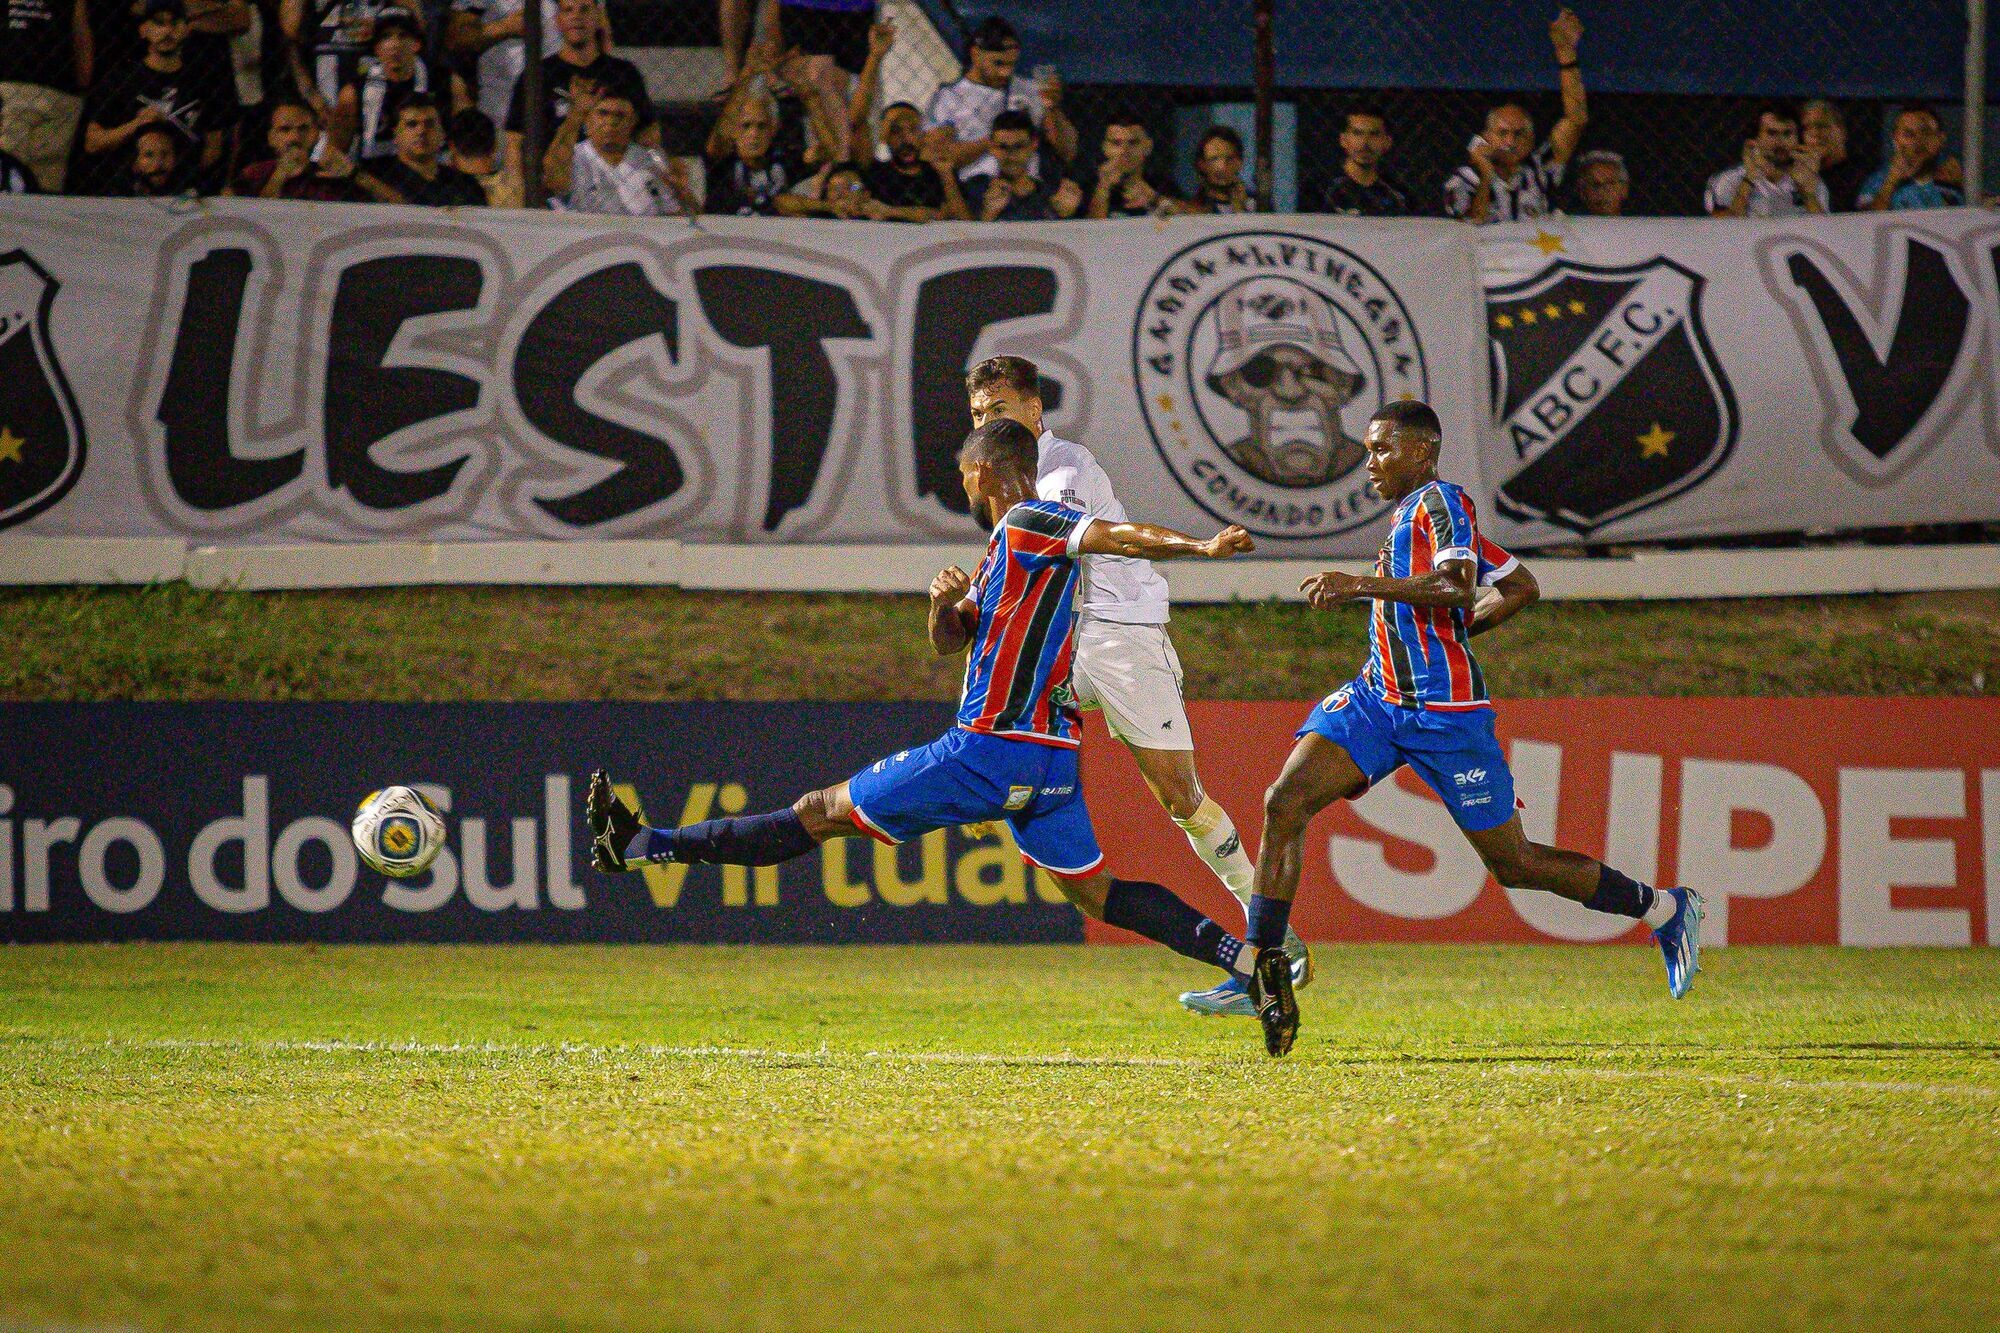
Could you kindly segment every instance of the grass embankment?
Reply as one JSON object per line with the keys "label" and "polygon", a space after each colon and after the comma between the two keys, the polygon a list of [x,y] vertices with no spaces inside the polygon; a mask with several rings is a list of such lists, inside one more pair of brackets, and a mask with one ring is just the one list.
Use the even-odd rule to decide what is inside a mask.
{"label": "grass embankment", "polygon": [[[142,590],[0,590],[0,699],[662,700],[749,699],[897,700],[955,698],[960,663],[933,658],[923,641],[923,599],[913,597],[693,593],[669,589],[452,588],[251,594],[203,591],[172,585]],[[2000,694],[2000,591],[1961,594],[1659,603],[1547,603],[1479,641],[1480,657],[1497,696],[1647,695]],[[1295,699],[1313,697],[1353,675],[1366,652],[1363,610],[1316,614],[1293,602],[1176,608],[1173,631],[1193,699]]]}

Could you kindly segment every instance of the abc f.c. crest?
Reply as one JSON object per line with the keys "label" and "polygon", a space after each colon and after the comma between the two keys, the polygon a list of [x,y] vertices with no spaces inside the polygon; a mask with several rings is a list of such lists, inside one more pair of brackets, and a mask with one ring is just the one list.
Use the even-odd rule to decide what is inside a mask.
{"label": "abc f.c. crest", "polygon": [[60,501],[78,481],[86,458],[82,416],[56,355],[49,327],[50,311],[59,283],[25,251],[15,250],[0,255],[0,529],[24,522]]}
{"label": "abc f.c. crest", "polygon": [[1318,539],[1362,527],[1387,508],[1367,487],[1361,438],[1368,418],[1384,401],[1427,396],[1427,372],[1414,324],[1396,291],[1365,261],[1346,249],[1312,237],[1276,232],[1237,232],[1193,244],[1169,259],[1149,282],[1133,328],[1135,378],[1150,435],[1180,485],[1206,512],[1267,539]]}

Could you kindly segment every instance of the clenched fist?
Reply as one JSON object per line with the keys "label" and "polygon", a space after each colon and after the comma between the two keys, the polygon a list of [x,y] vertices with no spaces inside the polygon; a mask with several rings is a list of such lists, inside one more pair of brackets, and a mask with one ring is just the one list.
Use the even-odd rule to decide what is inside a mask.
{"label": "clenched fist", "polygon": [[954,565],[939,572],[934,578],[930,587],[930,596],[933,603],[940,605],[954,605],[965,599],[970,587],[970,576]]}

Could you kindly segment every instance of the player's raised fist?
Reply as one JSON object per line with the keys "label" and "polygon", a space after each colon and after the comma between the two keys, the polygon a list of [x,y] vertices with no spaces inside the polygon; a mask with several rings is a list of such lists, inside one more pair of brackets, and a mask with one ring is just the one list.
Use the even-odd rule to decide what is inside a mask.
{"label": "player's raised fist", "polygon": [[1254,541],[1243,527],[1236,525],[1231,525],[1220,532],[1205,544],[1206,558],[1219,559],[1255,550]]}
{"label": "player's raised fist", "polygon": [[940,604],[954,604],[965,599],[970,587],[970,577],[955,565],[941,571],[934,577],[930,589],[931,601]]}
{"label": "player's raised fist", "polygon": [[1357,576],[1339,571],[1329,571],[1311,577],[1303,581],[1299,588],[1314,609],[1328,609],[1358,597],[1360,580]]}

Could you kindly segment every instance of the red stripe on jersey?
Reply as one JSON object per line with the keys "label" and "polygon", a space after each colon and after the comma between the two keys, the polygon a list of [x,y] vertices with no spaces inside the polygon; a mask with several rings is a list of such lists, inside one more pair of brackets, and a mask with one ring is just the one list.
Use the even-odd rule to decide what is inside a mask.
{"label": "red stripe on jersey", "polygon": [[1448,608],[1433,608],[1429,623],[1440,643],[1448,674],[1450,699],[1454,701],[1471,698],[1471,670],[1465,647],[1458,641],[1454,613]]}
{"label": "red stripe on jersey", "polygon": [[1002,588],[995,605],[994,620],[1006,620],[1006,629],[990,650],[985,706],[975,723],[975,729],[990,730],[1006,707],[1012,692],[1014,675],[1020,666],[1021,649],[1032,617],[1009,609],[1024,600],[1024,589],[1031,577],[1026,568],[1004,557],[1005,563]]}
{"label": "red stripe on jersey", "polygon": [[1377,659],[1381,667],[1381,678],[1379,682],[1384,699],[1391,703],[1400,703],[1404,697],[1400,682],[1395,679],[1395,666],[1386,615],[1383,610],[1385,603],[1378,600],[1374,604],[1372,616],[1378,655]]}

